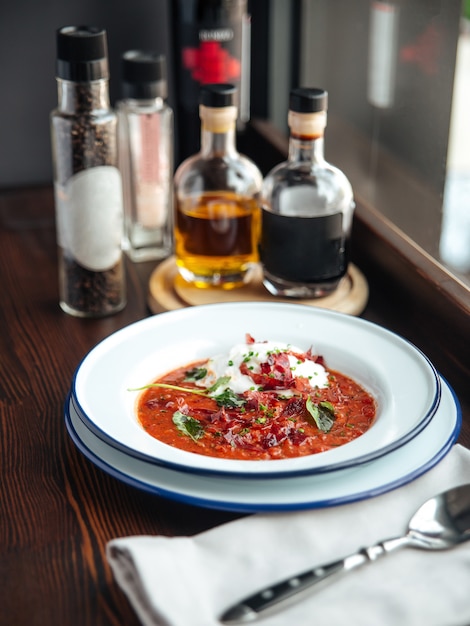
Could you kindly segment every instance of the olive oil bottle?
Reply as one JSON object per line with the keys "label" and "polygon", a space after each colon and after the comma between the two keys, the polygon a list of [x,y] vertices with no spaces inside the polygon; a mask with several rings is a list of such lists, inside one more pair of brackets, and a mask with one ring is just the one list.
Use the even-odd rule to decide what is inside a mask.
{"label": "olive oil bottle", "polygon": [[188,282],[199,287],[217,287],[228,289],[240,286],[249,281],[251,273],[258,261],[258,246],[260,222],[259,195],[262,183],[262,175],[258,168],[251,160],[237,152],[235,141],[235,129],[237,116],[236,89],[232,84],[213,84],[204,86],[201,91],[200,117],[201,121],[201,149],[199,153],[185,160],[176,171],[174,179],[175,189],[175,251],[177,267],[181,276]]}

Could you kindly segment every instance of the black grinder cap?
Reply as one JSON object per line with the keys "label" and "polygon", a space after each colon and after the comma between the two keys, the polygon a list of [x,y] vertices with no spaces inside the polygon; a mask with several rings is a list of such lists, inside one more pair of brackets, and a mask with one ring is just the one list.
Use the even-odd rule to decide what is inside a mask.
{"label": "black grinder cap", "polygon": [[236,106],[236,98],[237,88],[232,84],[227,84],[221,83],[219,84],[206,84],[201,87],[200,96],[200,104],[207,107],[220,108],[232,106]]}
{"label": "black grinder cap", "polygon": [[328,101],[328,93],[324,89],[312,87],[314,88],[297,88],[290,91],[289,106],[289,110],[300,113],[316,113],[328,110],[327,109]]}
{"label": "black grinder cap", "polygon": [[152,51],[134,50],[129,50],[123,54],[121,62],[122,94],[124,98],[133,98],[138,99],[155,98],[160,97],[165,99],[167,95],[166,62],[165,56]]}
{"label": "black grinder cap", "polygon": [[58,78],[75,82],[86,82],[109,78],[107,39],[106,30],[98,27],[90,26],[66,26],[57,30],[57,56],[56,65]]}

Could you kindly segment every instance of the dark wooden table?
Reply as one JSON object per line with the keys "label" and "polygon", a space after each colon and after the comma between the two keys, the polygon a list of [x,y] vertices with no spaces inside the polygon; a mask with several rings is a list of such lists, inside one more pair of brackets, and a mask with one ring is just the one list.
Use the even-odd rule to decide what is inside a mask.
{"label": "dark wooden table", "polygon": [[[95,344],[118,329],[151,314],[146,304],[148,279],[154,264],[127,264],[128,304],[124,311],[112,317],[99,320],[82,320],[63,314],[58,305],[56,246],[52,191],[47,188],[0,192],[0,407],[1,411],[0,546],[0,624],[7,626],[72,626],[137,625],[138,621],[125,597],[115,584],[104,556],[105,543],[114,537],[132,534],[184,535],[196,533],[235,518],[235,514],[187,506],[139,491],[112,478],[89,462],[73,445],[64,426],[63,406],[73,373],[80,361]],[[439,319],[430,314],[424,323],[419,309],[399,292],[400,288],[385,280],[382,270],[372,265],[361,268],[369,279],[370,301],[362,317],[379,323],[406,336],[428,354],[458,393],[463,408],[464,422],[459,441],[470,448],[470,423],[468,382],[462,368],[454,360],[452,347],[436,340],[442,333]]]}

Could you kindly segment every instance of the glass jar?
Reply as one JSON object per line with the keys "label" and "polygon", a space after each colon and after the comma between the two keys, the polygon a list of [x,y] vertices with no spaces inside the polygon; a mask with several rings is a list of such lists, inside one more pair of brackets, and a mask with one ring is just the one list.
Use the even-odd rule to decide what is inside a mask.
{"label": "glass jar", "polygon": [[125,276],[121,246],[123,229],[121,177],[117,165],[117,119],[109,104],[107,42],[105,30],[96,27],[70,26],[57,30],[57,70],[58,106],[51,114],[51,133],[58,251],[60,306],[66,313],[81,317],[101,317],[121,310],[125,305]]}
{"label": "glass jar", "polygon": [[124,250],[132,261],[144,261],[165,258],[171,254],[173,246],[172,182],[173,172],[173,110],[166,104],[167,88],[165,56],[150,51],[127,51],[122,58],[122,100],[117,102],[119,149],[119,166],[123,180],[124,206]]}

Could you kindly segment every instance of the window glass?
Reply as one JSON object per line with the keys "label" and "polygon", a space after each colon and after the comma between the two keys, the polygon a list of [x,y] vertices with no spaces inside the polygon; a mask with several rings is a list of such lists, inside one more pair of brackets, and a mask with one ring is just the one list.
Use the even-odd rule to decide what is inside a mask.
{"label": "window glass", "polygon": [[466,284],[470,283],[470,5],[456,0],[302,0],[299,25],[300,55],[300,84],[325,87],[329,94],[328,126],[325,137],[325,149],[328,160],[343,169],[352,182],[357,200],[378,210],[424,250]]}

